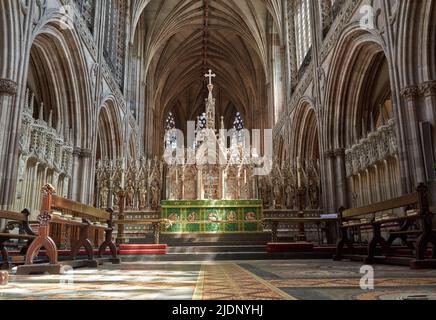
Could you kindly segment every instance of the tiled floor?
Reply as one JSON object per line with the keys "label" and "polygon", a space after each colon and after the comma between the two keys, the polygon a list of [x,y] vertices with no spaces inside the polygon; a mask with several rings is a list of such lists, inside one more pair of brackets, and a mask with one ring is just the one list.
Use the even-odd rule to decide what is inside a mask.
{"label": "tiled floor", "polygon": [[195,299],[240,300],[261,300],[276,299],[280,300],[347,299],[414,299],[420,296],[436,300],[436,270],[425,270],[415,271],[406,267],[386,266],[374,266],[375,289],[366,291],[359,288],[362,276],[360,272],[361,264],[352,262],[335,262],[328,260],[289,260],[285,261],[206,262],[190,263],[171,262],[137,263],[125,263],[120,266],[106,265],[97,270],[85,269],[78,269],[73,272],[58,276],[16,276],[12,274],[8,285],[0,288],[0,299],[129,299],[164,300],[169,299],[188,300]]}

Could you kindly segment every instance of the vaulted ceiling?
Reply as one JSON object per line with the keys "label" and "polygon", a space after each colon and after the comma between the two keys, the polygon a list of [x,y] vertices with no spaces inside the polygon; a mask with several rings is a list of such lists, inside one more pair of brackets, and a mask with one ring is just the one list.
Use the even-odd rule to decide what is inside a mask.
{"label": "vaulted ceiling", "polygon": [[270,77],[269,49],[271,26],[274,26],[275,33],[280,34],[281,0],[132,0],[133,31],[138,32],[138,28],[145,28],[144,66],[146,77],[145,81],[152,93],[153,106],[163,119],[169,111],[173,111],[180,122],[194,119],[204,110],[205,86],[204,74],[210,68],[218,75],[215,79],[215,96],[217,100],[217,114],[225,116],[227,122],[231,122],[235,112],[239,111],[243,114],[247,126],[261,128],[256,123],[261,120],[260,114],[268,109],[267,87]]}

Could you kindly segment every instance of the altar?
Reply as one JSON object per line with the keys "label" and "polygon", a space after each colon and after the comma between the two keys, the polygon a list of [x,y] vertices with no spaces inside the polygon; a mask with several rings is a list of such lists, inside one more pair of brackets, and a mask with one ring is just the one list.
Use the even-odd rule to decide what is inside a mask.
{"label": "altar", "polygon": [[172,225],[168,228],[162,228],[162,233],[166,234],[203,233],[240,233],[263,232],[262,219],[262,200],[182,200],[178,201],[166,200],[161,203],[162,209],[161,214],[161,218],[170,220]]}
{"label": "altar", "polygon": [[238,233],[263,232],[262,217],[263,201],[254,199],[258,199],[257,180],[254,174],[255,164],[250,160],[254,151],[250,146],[245,144],[245,133],[241,115],[237,112],[233,130],[227,131],[224,126],[224,117],[221,117],[220,131],[216,129],[216,114],[212,80],[215,76],[210,69],[205,77],[209,78],[208,97],[205,101],[206,105],[205,111],[198,119],[195,131],[192,135],[194,139],[187,147],[181,147],[178,141],[177,131],[174,126],[175,121],[171,120],[167,121],[165,140],[165,153],[164,157],[167,161],[164,167],[165,177],[165,200],[161,201],[161,218],[169,221],[169,225],[162,227],[162,234],[205,233]]}

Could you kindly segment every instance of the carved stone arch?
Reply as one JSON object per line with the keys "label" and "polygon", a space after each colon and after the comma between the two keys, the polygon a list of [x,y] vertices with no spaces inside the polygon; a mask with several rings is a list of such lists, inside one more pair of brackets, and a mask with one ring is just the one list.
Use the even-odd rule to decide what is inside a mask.
{"label": "carved stone arch", "polygon": [[123,141],[122,120],[119,114],[118,108],[113,97],[111,96],[106,99],[99,111],[97,135],[97,152],[100,153],[100,159],[106,159],[115,160],[120,158],[123,153]]}
{"label": "carved stone arch", "polygon": [[436,79],[436,30],[435,26],[436,14],[436,2],[429,0],[422,0],[420,1],[398,1],[397,17],[395,21],[401,21],[398,26],[397,47],[398,70],[404,70],[400,75],[401,88],[413,85],[417,85],[423,82],[434,80]]}
{"label": "carved stone arch", "polygon": [[91,79],[83,75],[89,74],[85,59],[85,55],[77,33],[73,30],[59,30],[59,22],[60,16],[55,15],[49,17],[44,24],[40,25],[34,34],[30,54],[30,65],[38,68],[38,75],[43,69],[46,76],[45,82],[48,86],[42,89],[49,92],[45,94],[49,108],[57,108],[57,115],[59,122],[59,129],[64,136],[72,139],[75,146],[84,149],[91,149],[92,143],[92,125],[93,121],[92,102],[92,89]]}
{"label": "carved stone arch", "polygon": [[322,144],[324,150],[334,150],[346,147],[347,142],[353,140],[361,131],[362,122],[356,123],[357,118],[356,113],[359,112],[354,106],[358,105],[363,93],[364,84],[366,84],[371,72],[381,60],[386,58],[383,42],[379,37],[370,32],[360,27],[358,23],[353,23],[348,26],[342,34],[334,51],[332,62],[328,71],[326,88],[325,109],[323,121]]}
{"label": "carved stone arch", "polygon": [[279,166],[282,167],[283,164],[286,158],[285,157],[285,152],[286,154],[285,147],[286,149],[285,144],[284,135],[282,134],[278,137],[277,147],[275,151],[276,153]]}
{"label": "carved stone arch", "polygon": [[130,134],[128,151],[129,153],[129,158],[133,160],[139,159],[138,158],[139,154],[137,148],[137,135],[134,131]]}
{"label": "carved stone arch", "polygon": [[313,160],[317,160],[320,158],[319,137],[320,128],[319,127],[319,122],[311,100],[307,98],[302,98],[294,112],[292,120],[293,126],[293,134],[291,146],[294,148],[291,151],[293,158],[300,157],[300,159]]}

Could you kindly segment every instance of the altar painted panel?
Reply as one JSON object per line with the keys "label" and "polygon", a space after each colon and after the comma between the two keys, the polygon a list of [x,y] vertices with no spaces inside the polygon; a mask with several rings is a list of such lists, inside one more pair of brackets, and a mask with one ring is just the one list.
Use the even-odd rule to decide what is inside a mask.
{"label": "altar painted panel", "polygon": [[173,221],[173,225],[168,229],[162,228],[162,233],[166,234],[183,233],[238,233],[263,232],[262,221],[262,204],[261,200],[196,200],[188,201],[162,201],[162,218]]}

